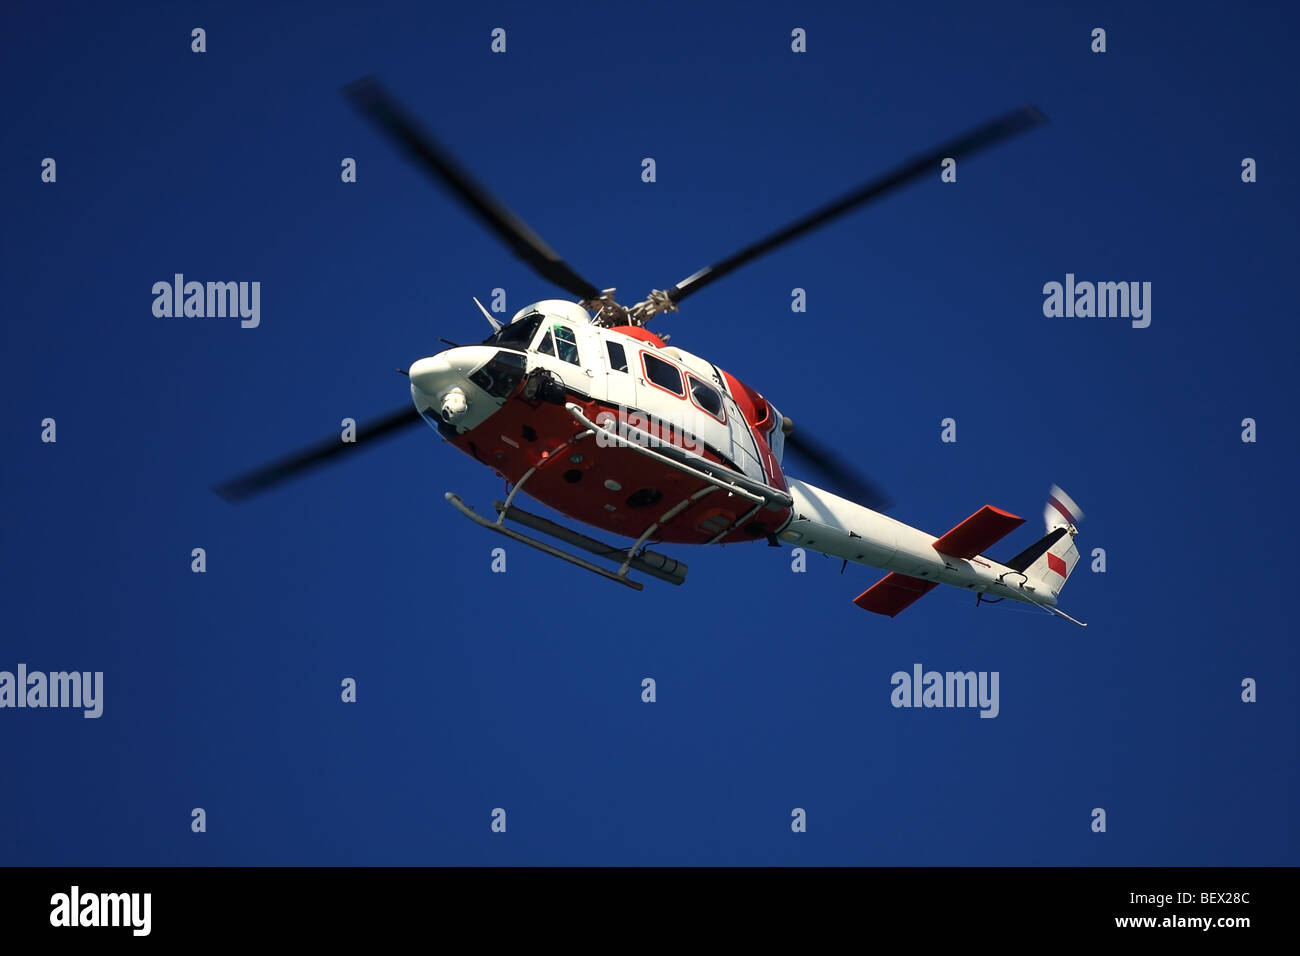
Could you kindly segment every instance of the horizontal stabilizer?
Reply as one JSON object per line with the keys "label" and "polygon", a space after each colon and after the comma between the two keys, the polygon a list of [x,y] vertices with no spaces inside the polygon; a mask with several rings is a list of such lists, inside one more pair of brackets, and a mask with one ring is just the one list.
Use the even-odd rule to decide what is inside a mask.
{"label": "horizontal stabilizer", "polygon": [[983,553],[990,546],[1000,540],[1024,522],[1024,519],[990,505],[986,505],[933,543],[934,549],[940,553],[962,559],[968,559]]}
{"label": "horizontal stabilizer", "polygon": [[923,580],[894,572],[887,575],[853,601],[856,605],[866,610],[893,617],[937,586],[937,582]]}

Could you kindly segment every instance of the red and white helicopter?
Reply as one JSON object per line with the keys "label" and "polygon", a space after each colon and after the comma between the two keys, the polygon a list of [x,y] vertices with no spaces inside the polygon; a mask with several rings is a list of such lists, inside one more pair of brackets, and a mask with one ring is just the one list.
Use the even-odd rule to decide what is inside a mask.
{"label": "red and white helicopter", "polygon": [[[646,323],[722,276],[823,224],[939,169],[942,159],[967,156],[1045,121],[1032,106],[1015,110],[920,156],[710,267],[627,308],[584,279],[474,179],[373,80],[364,79],[344,90],[357,107],[539,274],[581,300],[546,299],[525,307],[504,325],[476,302],[494,330],[481,345],[456,346],[414,363],[407,372],[413,406],[360,426],[353,444],[331,439],[218,487],[228,500],[244,498],[409,425],[427,421],[445,440],[502,476],[512,487],[492,519],[479,515],[452,492],[445,496],[453,507],[485,528],[639,591],[633,571],[679,585],[687,566],[647,547],[650,543],[721,544],[762,540],[802,547],[890,572],[854,600],[862,608],[892,617],[941,583],[973,591],[979,602],[1012,598],[1083,625],[1056,608],[1059,593],[1079,558],[1074,540],[1082,513],[1065,493],[1053,486],[1045,513],[1046,535],[1014,558],[1000,563],[982,553],[1024,521],[989,504],[938,538],[886,516],[884,496],[822,446],[810,439],[759,392],[709,361],[674,346],[645,328]],[[633,540],[630,546],[612,546],[519,507],[521,492],[583,524]],[[786,450],[799,454],[849,497],[842,497],[782,472]],[[608,569],[507,525],[507,521],[611,563]]]}

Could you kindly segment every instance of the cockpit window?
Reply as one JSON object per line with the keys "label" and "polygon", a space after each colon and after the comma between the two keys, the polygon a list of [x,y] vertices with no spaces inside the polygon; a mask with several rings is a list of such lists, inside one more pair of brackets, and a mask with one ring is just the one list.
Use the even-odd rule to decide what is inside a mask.
{"label": "cockpit window", "polygon": [[576,365],[580,365],[575,333],[569,326],[557,323],[552,326],[558,357],[563,361]]}
{"label": "cockpit window", "polygon": [[494,357],[469,376],[470,381],[493,396],[499,398],[508,398],[515,390],[524,377],[526,362],[525,355],[503,350],[496,353]]}
{"label": "cockpit window", "polygon": [[533,313],[504,326],[486,339],[483,344],[492,344],[521,351],[526,351],[543,319],[542,313]]}
{"label": "cockpit window", "polygon": [[[535,312],[506,325],[485,340],[483,344],[491,344],[518,351],[527,351],[546,318],[543,314]],[[562,323],[556,322],[545,329],[534,350],[542,354],[555,356],[568,363],[580,365],[579,352],[574,329]]]}
{"label": "cockpit window", "polygon": [[572,329],[566,325],[559,323],[555,323],[544,334],[538,344],[536,351],[542,354],[555,356],[566,362],[576,365],[580,365],[576,337]]}

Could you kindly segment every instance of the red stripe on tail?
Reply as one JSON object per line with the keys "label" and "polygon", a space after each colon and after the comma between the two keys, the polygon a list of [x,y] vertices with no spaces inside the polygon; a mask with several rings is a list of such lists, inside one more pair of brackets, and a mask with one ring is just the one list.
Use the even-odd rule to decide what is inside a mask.
{"label": "red stripe on tail", "polygon": [[1048,569],[1055,572],[1063,578],[1067,578],[1068,569],[1064,560],[1056,555],[1049,553],[1047,556]]}

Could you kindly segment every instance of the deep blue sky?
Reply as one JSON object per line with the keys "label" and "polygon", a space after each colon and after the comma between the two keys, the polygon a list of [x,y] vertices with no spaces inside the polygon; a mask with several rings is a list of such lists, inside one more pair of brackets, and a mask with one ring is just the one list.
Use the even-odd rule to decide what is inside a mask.
{"label": "deep blue sky", "polygon": [[[0,863],[41,864],[817,864],[1297,864],[1297,715],[1291,507],[1296,459],[1296,15],[1218,5],[836,5],[652,3],[607,5],[254,4],[34,5],[4,13],[3,236],[3,668],[104,670],[105,714],[0,710]],[[489,573],[495,538],[456,515],[441,498],[453,489],[484,511],[501,483],[425,428],[238,508],[211,493],[213,482],[408,400],[396,367],[487,330],[469,298],[505,287],[511,311],[558,291],[530,274],[346,106],[338,87],[372,71],[583,274],[631,299],[675,281],[909,155],[1023,101],[1040,105],[1052,124],[960,166],[955,186],[934,179],[799,242],[695,296],[658,329],[746,380],[890,488],[897,517],[939,534],[987,502],[1029,519],[995,554],[1007,558],[1037,537],[1046,487],[1059,481],[1088,513],[1077,543],[1107,549],[1107,573],[1078,569],[1061,600],[1089,629],[937,591],[892,621],[850,603],[878,574],[815,556],[795,575],[786,549],[669,549],[692,566],[686,586],[633,593],[516,546],[503,576]],[[918,661],[935,670],[999,670],[1002,714],[891,708],[889,675]],[[262,324],[153,317],[151,285],[172,276],[262,282]],[[1153,282],[1153,323],[1043,317],[1041,287],[1065,277]],[[358,159],[359,183],[339,182],[341,157]],[[488,832],[492,807],[508,810],[507,834]],[[508,29],[508,54],[488,52],[495,26]],[[1240,182],[1242,157],[1258,159],[1259,183]],[[190,573],[191,548],[207,548],[208,573]],[[789,52],[793,27],[808,30],[808,54]],[[808,833],[790,833],[791,808],[808,810]],[[808,289],[808,313],[789,312],[793,287]],[[359,702],[339,702],[343,677],[359,681]],[[1108,30],[1108,53],[1089,53],[1094,26]],[[208,833],[190,833],[191,808],[207,809]],[[190,53],[192,27],[207,29],[208,53]],[[1259,703],[1240,702],[1242,678],[1258,680]],[[1108,833],[1090,832],[1091,808],[1107,809]],[[39,182],[44,156],[57,159],[58,183]],[[57,419],[57,445],[39,441],[44,417]],[[959,442],[940,443],[940,419],[952,416]],[[644,156],[657,159],[658,183],[640,182]],[[1239,440],[1245,416],[1258,420],[1258,443]],[[655,705],[639,700],[645,676],[659,682]]]}

